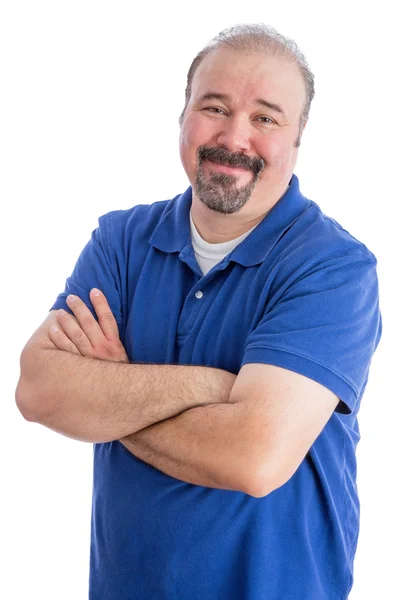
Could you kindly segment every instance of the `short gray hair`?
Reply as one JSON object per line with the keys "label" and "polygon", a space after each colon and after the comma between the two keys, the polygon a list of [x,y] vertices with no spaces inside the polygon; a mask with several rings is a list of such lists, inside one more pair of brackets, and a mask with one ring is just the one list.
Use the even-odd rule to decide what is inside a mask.
{"label": "short gray hair", "polygon": [[303,128],[308,119],[311,103],[315,95],[314,84],[314,77],[305,58],[294,41],[280,34],[273,28],[264,24],[257,24],[253,25],[237,25],[223,30],[206,45],[195,57],[189,69],[187,76],[187,84],[185,92],[185,105],[178,122],[182,124],[183,117],[191,96],[192,80],[199,65],[209,53],[219,48],[228,48],[239,51],[257,51],[264,52],[269,55],[279,55],[291,62],[296,62],[304,81],[306,96],[306,100],[300,117],[298,145],[300,144],[300,139]]}

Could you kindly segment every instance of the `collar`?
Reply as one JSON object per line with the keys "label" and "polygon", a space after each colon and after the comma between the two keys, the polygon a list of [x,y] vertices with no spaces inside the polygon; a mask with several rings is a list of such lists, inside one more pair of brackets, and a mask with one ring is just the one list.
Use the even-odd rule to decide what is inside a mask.
{"label": "collar", "polygon": [[[286,192],[272,208],[266,216],[244,240],[232,252],[228,258],[246,267],[252,266],[263,262],[284,232],[291,226],[310,205],[310,201],[300,193],[298,177],[293,174]],[[164,214],[149,240],[151,245],[165,252],[180,252],[186,247],[191,244],[189,215],[192,202],[192,190],[190,186],[185,192],[168,203],[169,210]]]}

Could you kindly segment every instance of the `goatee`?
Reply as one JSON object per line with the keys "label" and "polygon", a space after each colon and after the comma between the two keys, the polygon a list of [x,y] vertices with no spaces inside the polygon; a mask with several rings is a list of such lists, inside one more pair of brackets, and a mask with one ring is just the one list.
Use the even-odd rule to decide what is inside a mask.
{"label": "goatee", "polygon": [[[199,199],[207,206],[214,211],[225,214],[231,214],[240,210],[250,198],[265,163],[261,158],[255,157],[250,157],[243,154],[233,154],[222,148],[216,148],[200,146],[197,153],[198,163],[198,167],[195,185],[195,192]],[[248,183],[243,186],[238,188],[235,184],[240,180],[238,176],[221,173],[212,173],[206,176],[201,165],[205,159],[220,164],[243,168],[252,172],[252,178]]]}

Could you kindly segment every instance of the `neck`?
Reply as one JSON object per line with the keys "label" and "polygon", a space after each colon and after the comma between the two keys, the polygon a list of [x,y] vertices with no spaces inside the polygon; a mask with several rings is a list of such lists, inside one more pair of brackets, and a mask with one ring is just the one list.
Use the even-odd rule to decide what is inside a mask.
{"label": "neck", "polygon": [[251,198],[246,205],[237,213],[229,214],[225,214],[214,211],[204,204],[197,196],[193,188],[191,212],[193,221],[196,228],[200,235],[206,242],[214,244],[226,242],[234,239],[242,235],[254,227],[264,219],[273,206],[277,203],[287,190],[289,184],[285,184],[284,189],[275,195],[275,199],[261,205],[254,203]]}

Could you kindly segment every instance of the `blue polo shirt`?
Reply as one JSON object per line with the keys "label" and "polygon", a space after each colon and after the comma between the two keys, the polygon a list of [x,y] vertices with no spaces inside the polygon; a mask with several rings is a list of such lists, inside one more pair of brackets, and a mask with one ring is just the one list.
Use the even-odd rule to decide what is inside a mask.
{"label": "blue polo shirt", "polygon": [[375,256],[301,193],[295,174],[285,194],[253,231],[204,276],[195,258],[190,233],[191,188],[171,200],[114,211],[103,215],[52,309],[67,308],[65,299],[70,292],[82,298],[95,316],[88,292],[96,286],[105,293],[119,326],[120,336],[131,362],[211,366],[235,373],[246,363],[266,363],[293,370],[326,386],[340,398],[337,408],[290,481],[261,499],[243,493],[194,485],[171,477],[135,457],[119,441],[95,444],[90,567],[90,600],[345,600],[352,586],[354,557],[359,531],[359,503],[356,484],[356,446],[360,438],[357,415],[367,379],[370,361],[381,334]]}

